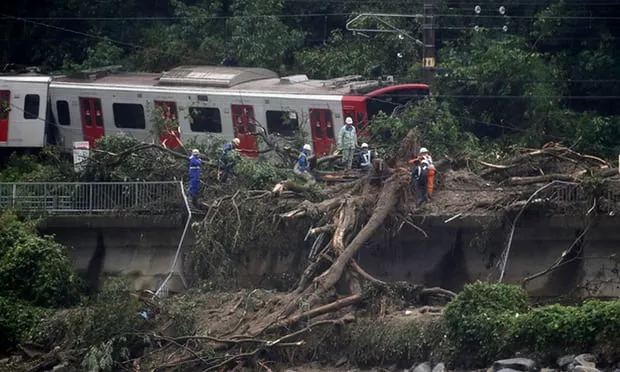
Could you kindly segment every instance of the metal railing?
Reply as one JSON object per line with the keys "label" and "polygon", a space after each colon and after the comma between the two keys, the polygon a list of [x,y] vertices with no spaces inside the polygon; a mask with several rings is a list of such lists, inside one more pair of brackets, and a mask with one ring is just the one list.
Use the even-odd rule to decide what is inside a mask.
{"label": "metal railing", "polygon": [[0,210],[11,209],[32,212],[85,214],[118,213],[159,213],[179,210],[185,206],[182,191],[182,183],[177,181],[163,181],[161,182],[99,182],[87,183],[53,182],[11,183],[0,183]]}
{"label": "metal railing", "polygon": [[[589,196],[581,184],[573,183],[561,183],[551,186],[546,190],[539,194],[539,198],[544,198],[553,201],[569,203],[577,203],[589,201]],[[598,202],[603,204],[598,206],[599,211],[612,212],[619,206],[620,200],[620,185],[616,182],[607,182],[608,189],[598,200]]]}

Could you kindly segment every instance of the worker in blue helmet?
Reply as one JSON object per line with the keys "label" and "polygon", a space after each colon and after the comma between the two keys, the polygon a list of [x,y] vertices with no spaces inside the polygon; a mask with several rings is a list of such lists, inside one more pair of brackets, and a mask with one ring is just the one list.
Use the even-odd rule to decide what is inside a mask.
{"label": "worker in blue helmet", "polygon": [[314,178],[310,172],[310,166],[308,158],[310,155],[312,150],[310,144],[305,144],[302,149],[298,157],[293,169],[295,175],[305,180],[308,184],[312,185],[316,182]]}

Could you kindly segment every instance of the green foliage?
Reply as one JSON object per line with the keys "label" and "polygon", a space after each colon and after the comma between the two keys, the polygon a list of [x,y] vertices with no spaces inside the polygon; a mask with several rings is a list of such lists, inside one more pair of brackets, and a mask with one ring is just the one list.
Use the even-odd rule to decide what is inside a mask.
{"label": "green foliage", "polygon": [[606,356],[613,357],[620,346],[620,322],[620,301],[589,301],[580,306],[550,305],[530,310],[525,294],[519,287],[499,284],[486,284],[478,282],[467,286],[446,308],[445,317],[448,331],[447,335],[455,352],[452,356],[452,363],[462,366],[478,366],[485,365],[497,358],[513,355],[517,352],[524,352],[550,364],[558,357],[572,352],[577,353],[586,350],[597,351]]}
{"label": "green foliage", "polygon": [[271,187],[276,183],[287,178],[292,172],[277,166],[270,162],[260,159],[251,159],[240,157],[235,169],[237,176],[235,183],[247,189],[262,189]]}
{"label": "green foliage", "polygon": [[[562,81],[561,71],[541,54],[531,50],[523,38],[515,37],[506,37],[501,40],[495,40],[483,33],[450,45],[441,51],[444,67],[450,71],[439,79],[442,94],[461,97],[452,100],[458,109],[458,115],[463,117],[466,128],[481,137],[485,136],[496,137],[506,134],[516,133],[523,136],[523,129],[530,142],[542,142],[548,132],[547,121],[559,103],[559,97],[564,91],[564,87],[552,81]],[[504,97],[524,97],[520,99],[508,99]]]}
{"label": "green foliage", "polygon": [[69,159],[62,156],[58,148],[50,147],[44,147],[38,155],[20,155],[16,153],[12,153],[9,158],[5,168],[0,171],[0,182],[50,182],[71,181],[74,176],[72,163]]}
{"label": "green foliage", "polygon": [[597,350],[608,355],[613,356],[620,346],[619,326],[620,314],[620,301],[605,302],[601,301],[589,301],[580,306],[571,306],[551,305],[536,309],[526,314],[520,319],[514,335],[514,344],[529,351],[544,355],[549,359],[571,352],[577,353],[586,350]]}
{"label": "green foliage", "polygon": [[284,0],[234,0],[232,4],[233,17],[228,20],[227,25],[232,35],[232,50],[237,60],[243,65],[269,68],[276,71],[284,68],[286,55],[303,46],[304,33],[299,30],[291,29],[283,23],[277,15],[282,12]]}
{"label": "green foliage", "polygon": [[36,234],[32,225],[17,221],[15,217],[6,213],[0,218],[3,223],[0,227],[0,294],[10,295],[38,306],[47,307],[65,306],[75,303],[79,296],[79,280],[74,274],[72,264],[65,247],[55,242],[51,236],[41,237]]}
{"label": "green foliage", "polygon": [[[375,37],[372,41],[362,38],[353,36],[341,30],[333,30],[327,42],[323,45],[313,48],[304,49],[296,53],[297,69],[316,79],[328,79],[353,74],[369,75],[372,66],[380,65],[394,75],[401,76],[408,73],[409,60],[418,58],[418,49],[409,41],[400,40],[392,35],[382,35]],[[403,54],[407,59],[397,57],[397,53]],[[419,69],[419,65],[412,68]]]}
{"label": "green foliage", "polygon": [[122,48],[113,43],[108,37],[103,37],[101,41],[86,49],[86,57],[80,64],[72,63],[70,59],[65,60],[63,68],[65,70],[72,71],[76,71],[114,65],[122,65],[124,52]]}
{"label": "green foliage", "polygon": [[496,284],[477,283],[466,285],[458,295],[446,308],[445,317],[449,332],[449,338],[455,345],[458,354],[456,358],[465,365],[478,364],[484,364],[490,362],[495,358],[510,353],[507,347],[511,345],[511,338],[520,315],[528,311],[528,301],[525,292],[520,288],[516,286]]}
{"label": "green foliage", "polygon": [[397,117],[389,117],[381,112],[370,125],[373,144],[382,148],[382,154],[393,154],[409,131],[415,128],[422,136],[424,146],[429,148],[434,156],[439,157],[444,155],[471,154],[478,152],[479,145],[476,137],[462,129],[458,120],[451,114],[449,106],[445,103],[440,103],[434,99],[427,99],[409,107]]}
{"label": "green foliage", "polygon": [[100,293],[81,307],[67,310],[60,310],[40,323],[31,338],[36,342],[46,346],[63,345],[66,349],[81,348],[89,348],[82,364],[86,370],[110,371],[117,361],[126,360],[132,349],[142,347],[150,341],[133,333],[140,333],[146,322],[138,313],[144,309],[136,298],[129,293],[126,282],[120,280],[112,280],[107,282]]}
{"label": "green foliage", "polygon": [[13,346],[27,338],[35,325],[47,314],[46,310],[32,306],[25,302],[9,297],[0,296],[0,349],[3,350]]}

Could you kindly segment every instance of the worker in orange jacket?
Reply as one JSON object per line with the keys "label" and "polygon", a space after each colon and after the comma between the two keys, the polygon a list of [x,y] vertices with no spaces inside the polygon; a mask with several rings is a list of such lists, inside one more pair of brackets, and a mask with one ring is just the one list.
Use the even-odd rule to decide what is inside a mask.
{"label": "worker in orange jacket", "polygon": [[436,171],[431,156],[426,148],[422,147],[419,152],[419,156],[409,161],[409,164],[414,165],[414,169],[412,173],[412,179],[416,183],[421,195],[418,206],[426,202],[431,200],[432,195],[434,188],[434,178]]}

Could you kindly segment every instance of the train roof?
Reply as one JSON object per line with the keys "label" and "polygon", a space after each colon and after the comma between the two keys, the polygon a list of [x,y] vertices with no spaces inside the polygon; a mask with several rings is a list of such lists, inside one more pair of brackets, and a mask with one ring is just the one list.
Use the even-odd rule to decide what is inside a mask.
{"label": "train roof", "polygon": [[33,83],[49,83],[52,79],[50,76],[30,74],[25,74],[23,75],[0,75],[0,81],[22,82]]}
{"label": "train roof", "polygon": [[181,66],[161,74],[153,73],[111,72],[109,68],[89,70],[84,71],[79,75],[55,77],[53,82],[71,84],[120,87],[147,87],[156,89],[161,86],[165,90],[172,88],[184,88],[190,90],[209,88],[211,90],[219,90],[239,92],[255,92],[297,94],[335,95],[362,94],[383,86],[379,80],[362,80],[360,74],[327,80],[313,80],[304,75],[296,75],[281,77],[276,73],[268,69],[220,66]]}

